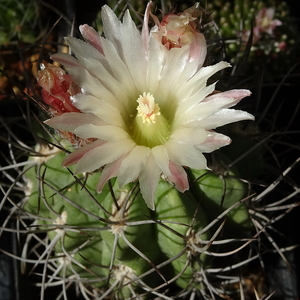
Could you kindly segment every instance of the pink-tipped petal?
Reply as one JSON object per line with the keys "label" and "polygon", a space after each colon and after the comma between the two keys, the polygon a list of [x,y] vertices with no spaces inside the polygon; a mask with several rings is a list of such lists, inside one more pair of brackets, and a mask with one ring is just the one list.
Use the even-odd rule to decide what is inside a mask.
{"label": "pink-tipped petal", "polygon": [[93,28],[86,24],[79,26],[79,29],[82,35],[86,42],[93,46],[96,49],[102,54],[104,54],[103,51],[101,40],[99,33]]}
{"label": "pink-tipped petal", "polygon": [[190,59],[190,61],[192,61],[196,60],[198,63],[198,69],[200,69],[202,67],[206,57],[207,51],[207,47],[205,38],[203,34],[198,32],[194,35],[194,39],[191,44],[189,57]]}
{"label": "pink-tipped petal", "polygon": [[135,144],[132,140],[128,139],[123,139],[123,140],[104,143],[101,147],[92,149],[88,152],[88,155],[84,155],[78,162],[76,166],[75,173],[90,172],[95,170],[107,164],[115,161],[126,154],[131,151]]}
{"label": "pink-tipped petal", "polygon": [[218,149],[231,143],[231,139],[228,137],[222,134],[214,132],[209,132],[207,138],[204,143],[197,145],[196,146],[197,149],[204,153],[209,153]]}
{"label": "pink-tipped petal", "polygon": [[120,166],[123,160],[126,156],[124,156],[115,161],[106,165],[103,170],[96,189],[98,193],[101,193],[106,182],[110,179],[117,176],[119,171]]}
{"label": "pink-tipped petal", "polygon": [[83,68],[82,66],[76,58],[68,54],[64,53],[57,53],[50,56],[50,58],[54,61],[55,61],[65,66],[66,67],[74,67]]}
{"label": "pink-tipped petal", "polygon": [[251,96],[251,92],[249,90],[243,89],[233,89],[235,90],[231,90],[219,93],[216,93],[206,98],[202,101],[202,103],[209,102],[211,103],[218,102],[222,104],[218,106],[220,107],[218,108],[228,108],[233,106],[237,104],[242,99],[246,97]]}
{"label": "pink-tipped petal", "polygon": [[181,192],[183,192],[189,189],[188,177],[183,167],[175,164],[174,163],[170,161],[169,163],[169,167],[171,174],[171,175],[168,179],[175,184],[176,189]]}
{"label": "pink-tipped petal", "polygon": [[170,159],[174,164],[185,166],[192,168],[199,169],[205,169],[206,167],[206,160],[202,153],[196,148],[192,144],[192,146],[187,144],[178,142],[178,141],[169,140],[166,144],[166,148],[167,148]]}
{"label": "pink-tipped petal", "polygon": [[84,146],[73,152],[67,156],[66,157],[63,161],[62,165],[66,167],[75,164],[85,155],[91,150],[99,147],[105,143],[104,141],[97,140],[93,142]]}
{"label": "pink-tipped petal", "polygon": [[101,120],[92,114],[86,113],[81,113],[72,112],[68,113],[65,113],[59,116],[54,117],[45,121],[44,122],[44,123],[53,128],[62,130],[72,132],[78,127],[87,124],[92,124],[100,126],[105,124],[101,121]]}
{"label": "pink-tipped petal", "polygon": [[255,118],[253,115],[244,111],[231,109],[223,109],[206,118],[198,121],[194,124],[200,126],[205,129],[209,130],[210,129],[214,129],[221,126],[235,122],[246,120],[254,120]]}

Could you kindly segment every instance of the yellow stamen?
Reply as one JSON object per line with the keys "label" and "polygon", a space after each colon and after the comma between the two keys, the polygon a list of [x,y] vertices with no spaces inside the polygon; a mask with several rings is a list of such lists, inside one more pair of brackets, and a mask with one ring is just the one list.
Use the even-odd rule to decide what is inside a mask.
{"label": "yellow stamen", "polygon": [[152,94],[143,92],[143,94],[139,96],[137,100],[138,104],[139,104],[137,108],[138,113],[137,116],[142,118],[143,123],[146,124],[156,123],[156,119],[160,114],[160,110],[159,105],[155,103],[155,99]]}

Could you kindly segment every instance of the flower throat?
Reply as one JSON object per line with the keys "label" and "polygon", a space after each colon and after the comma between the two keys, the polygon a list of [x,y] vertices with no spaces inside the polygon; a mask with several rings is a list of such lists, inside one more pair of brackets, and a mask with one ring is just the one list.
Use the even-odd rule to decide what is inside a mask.
{"label": "flower throat", "polygon": [[133,121],[132,126],[132,137],[135,142],[140,145],[152,148],[156,146],[164,144],[168,139],[170,134],[169,125],[165,117],[161,114],[159,104],[155,103],[155,99],[153,95],[149,93],[143,92],[143,94],[139,96],[137,100],[136,100],[138,104],[137,109],[137,113]]}

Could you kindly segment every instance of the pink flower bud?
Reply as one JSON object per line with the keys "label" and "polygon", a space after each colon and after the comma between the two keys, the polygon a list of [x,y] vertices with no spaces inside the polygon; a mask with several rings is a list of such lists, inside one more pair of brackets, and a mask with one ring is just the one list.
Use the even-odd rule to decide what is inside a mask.
{"label": "pink flower bud", "polygon": [[200,33],[197,29],[197,19],[199,12],[196,5],[178,14],[174,14],[172,13],[165,16],[162,20],[160,24],[160,30],[162,34],[162,42],[167,49],[176,48],[180,48],[185,45],[191,45],[196,37]]}
{"label": "pink flower bud", "polygon": [[80,112],[71,102],[70,97],[80,92],[80,88],[73,82],[71,76],[66,74],[64,70],[59,67],[55,66],[49,63],[48,66],[42,70],[38,71],[37,80],[38,84],[42,87],[41,95],[44,102],[53,108],[49,111],[54,115],[60,115],[67,112]]}
{"label": "pink flower bud", "polygon": [[200,14],[199,3],[196,3],[194,6],[186,10],[181,13],[177,14],[172,13],[165,16],[160,23],[156,17],[152,16],[158,28],[156,33],[154,29],[154,33],[164,46],[169,50],[173,48],[181,48],[185,46],[190,46],[190,60],[200,60],[203,64],[204,58],[206,55],[206,42],[204,37],[202,33],[197,29],[198,25],[198,18]]}

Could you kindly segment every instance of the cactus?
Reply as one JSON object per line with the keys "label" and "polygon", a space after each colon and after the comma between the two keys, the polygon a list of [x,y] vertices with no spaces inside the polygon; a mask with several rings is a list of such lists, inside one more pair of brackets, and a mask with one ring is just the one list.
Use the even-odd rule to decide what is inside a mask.
{"label": "cactus", "polygon": [[[261,288],[255,280],[256,275],[265,270],[257,263],[265,253],[278,252],[284,259],[287,248],[277,245],[270,233],[277,221],[298,205],[293,198],[300,191],[295,182],[287,188],[282,187],[285,181],[292,182],[288,176],[298,167],[299,158],[284,168],[278,177],[271,174],[263,180],[264,168],[269,162],[264,155],[269,145],[256,125],[254,134],[243,122],[221,128],[220,132],[227,134],[233,139],[232,145],[211,154],[205,154],[209,162],[206,170],[183,166],[190,187],[185,191],[179,189],[180,183],[169,174],[159,174],[157,186],[154,195],[154,210],[146,200],[140,184],[146,178],[137,176],[134,180],[128,182],[121,176],[114,176],[103,166],[88,170],[80,170],[67,162],[75,158],[73,152],[90,147],[96,138],[83,136],[80,127],[75,133],[60,129],[54,130],[41,122],[32,128],[33,140],[29,146],[20,140],[6,127],[9,147],[15,149],[4,155],[11,166],[1,168],[5,177],[13,182],[7,188],[5,184],[0,188],[4,191],[3,206],[9,213],[2,225],[1,232],[12,231],[8,225],[15,218],[19,234],[27,233],[20,238],[21,252],[19,257],[22,271],[34,280],[39,289],[40,299],[140,299],[217,299],[221,298],[242,299],[259,299],[264,294],[271,294],[272,290],[267,288],[265,283]],[[83,113],[73,102],[63,101],[56,106],[46,106],[57,104],[57,94],[70,101],[78,91],[78,81],[72,82],[72,69],[65,71],[56,66],[49,65],[47,74],[61,74],[56,95],[50,88],[51,80],[42,86],[44,103],[40,103],[47,117],[55,118],[68,114]],[[196,35],[192,21],[187,36]],[[213,101],[218,93],[206,90]],[[85,119],[97,125],[90,113]],[[74,58],[68,58],[68,63],[78,65]],[[137,3],[125,1],[128,8]],[[32,119],[27,119],[26,126],[32,126]],[[116,8],[124,12],[118,1]],[[241,117],[249,120],[249,114]],[[109,178],[103,185],[103,177]],[[180,164],[176,159],[173,166]],[[22,157],[18,156],[21,149]]]}
{"label": "cactus", "polygon": [[[111,294],[116,293],[121,300],[133,297],[139,292],[147,294],[148,290],[174,281],[179,288],[190,290],[195,289],[206,291],[205,284],[196,275],[212,265],[207,260],[206,250],[213,235],[207,226],[218,214],[211,214],[211,205],[221,206],[216,197],[222,198],[223,189],[211,189],[216,196],[199,194],[197,190],[181,194],[169,183],[162,179],[156,191],[155,199],[156,209],[153,213],[146,205],[135,183],[120,188],[117,180],[112,180],[110,189],[107,185],[101,194],[96,193],[95,184],[99,176],[98,172],[79,176],[75,176],[72,171],[61,166],[65,152],[44,145],[37,148],[44,155],[40,157],[30,157],[28,163],[33,163],[32,167],[24,171],[24,178],[26,182],[27,197],[23,207],[25,211],[36,217],[35,227],[48,234],[50,249],[61,265],[59,275],[66,280],[71,280],[75,275],[84,280],[85,288],[104,295],[106,288]],[[226,209],[245,197],[245,187],[238,182],[232,183],[227,180],[225,203]],[[234,208],[229,218],[233,218],[237,228],[250,220],[247,211]],[[200,183],[200,187],[216,185],[214,176],[207,178],[205,183]]]}

